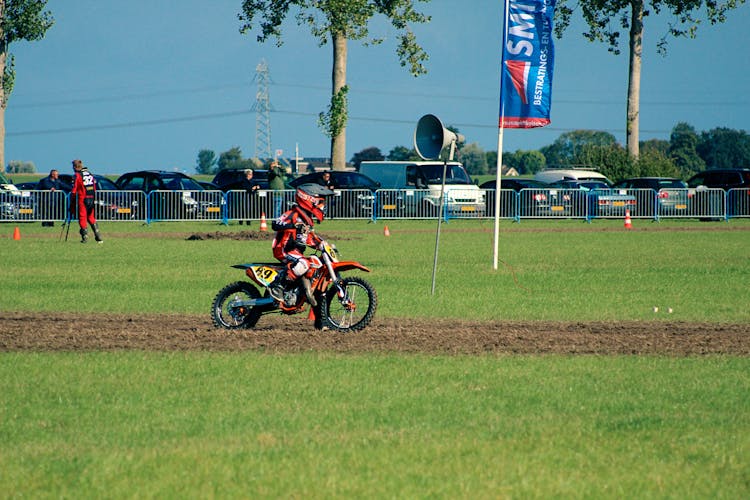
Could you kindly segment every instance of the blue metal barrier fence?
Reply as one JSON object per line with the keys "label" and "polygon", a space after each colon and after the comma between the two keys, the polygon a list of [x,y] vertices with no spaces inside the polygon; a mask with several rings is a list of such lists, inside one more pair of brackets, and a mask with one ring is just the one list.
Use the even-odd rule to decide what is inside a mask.
{"label": "blue metal barrier fence", "polygon": [[[549,188],[545,189],[500,190],[500,218],[518,221],[526,219],[580,219],[589,221],[602,218],[624,218],[626,212],[633,218],[660,220],[668,218],[729,219],[750,217],[750,189],[670,189],[657,192],[649,189],[618,189],[589,191]],[[226,224],[232,221],[272,220],[291,207],[294,201],[294,190],[274,191],[261,190],[251,193],[244,191],[153,191],[147,194],[140,191],[98,191],[95,198],[97,219],[104,221],[137,221],[147,223],[158,221],[219,221]],[[337,190],[328,201],[327,215],[329,219],[377,220],[382,219],[427,219],[441,216],[447,221],[454,219],[494,219],[496,194],[495,190],[451,190],[450,197],[446,197],[442,212],[439,196],[428,190],[405,189],[395,190],[381,189],[376,191],[364,190]],[[2,191],[0,195],[0,221],[51,222],[66,220],[71,195],[57,191]]]}

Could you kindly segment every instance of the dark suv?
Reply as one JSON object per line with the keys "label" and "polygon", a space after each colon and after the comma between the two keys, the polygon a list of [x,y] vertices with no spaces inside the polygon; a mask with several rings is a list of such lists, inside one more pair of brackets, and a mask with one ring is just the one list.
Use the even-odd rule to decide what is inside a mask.
{"label": "dark suv", "polygon": [[[245,168],[227,168],[219,171],[213,178],[212,183],[218,186],[224,192],[232,190],[244,190],[243,183],[245,179]],[[268,178],[268,170],[253,169],[253,179],[260,187],[260,189],[269,189]]]}
{"label": "dark suv", "polygon": [[207,192],[197,181],[180,172],[160,171],[149,170],[126,173],[120,176],[115,183],[120,190],[127,191],[142,191],[147,194],[149,211],[148,218],[160,220],[208,218],[218,218],[221,210],[221,198],[220,193]]}
{"label": "dark suv", "polygon": [[713,169],[704,171],[694,175],[687,182],[688,187],[696,189],[696,198],[706,198],[711,193],[701,192],[707,188],[711,188],[722,189],[727,192],[727,208],[729,216],[746,216],[750,215],[750,169],[744,168],[736,169]]}

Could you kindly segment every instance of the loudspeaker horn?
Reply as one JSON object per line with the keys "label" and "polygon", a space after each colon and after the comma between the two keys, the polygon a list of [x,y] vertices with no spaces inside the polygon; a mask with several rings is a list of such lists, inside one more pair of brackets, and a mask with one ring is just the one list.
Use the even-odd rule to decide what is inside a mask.
{"label": "loudspeaker horn", "polygon": [[416,151],[420,157],[426,160],[434,160],[439,159],[442,149],[451,144],[457,142],[462,142],[466,139],[460,134],[456,134],[445,128],[439,118],[432,114],[428,114],[421,117],[415,130],[414,137],[414,143]]}

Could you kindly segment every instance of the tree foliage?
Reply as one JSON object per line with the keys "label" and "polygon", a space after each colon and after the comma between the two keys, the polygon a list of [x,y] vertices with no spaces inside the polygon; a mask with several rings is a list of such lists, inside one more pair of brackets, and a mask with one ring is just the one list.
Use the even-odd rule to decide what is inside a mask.
{"label": "tree foliage", "polygon": [[420,160],[419,156],[416,151],[412,147],[411,149],[404,146],[394,146],[390,151],[387,156],[387,160],[394,161],[413,161]]}
{"label": "tree foliage", "polygon": [[36,168],[34,162],[25,161],[13,160],[8,163],[7,170],[8,173],[36,173]]}
{"label": "tree foliage", "polygon": [[278,47],[282,44],[281,26],[293,8],[296,13],[295,17],[298,25],[308,27],[320,46],[331,43],[333,51],[332,88],[330,103],[326,112],[320,114],[320,125],[331,140],[332,161],[334,169],[343,169],[345,164],[346,98],[346,45],[348,40],[360,40],[365,45],[376,45],[383,42],[383,38],[371,36],[369,23],[377,15],[385,17],[396,31],[397,45],[396,52],[402,66],[407,67],[414,77],[427,72],[423,64],[429,57],[418,43],[410,27],[412,24],[429,22],[430,18],[415,9],[415,2],[429,2],[427,0],[244,0],[238,17],[241,23],[240,33],[249,33],[257,29],[257,41],[262,43],[274,38]]}
{"label": "tree foliage", "polygon": [[[643,36],[645,19],[653,13],[667,12],[671,17],[668,29],[657,41],[657,51],[665,56],[668,36],[694,38],[703,15],[712,25],[725,21],[728,11],[746,2],[743,0],[558,0],[555,12],[555,32],[559,38],[569,26],[575,7],[581,12],[588,29],[582,35],[591,42],[605,42],[610,52],[619,55],[621,40],[627,37],[629,49],[629,64],[626,127],[627,149],[632,156],[637,157],[639,153],[639,139],[640,86]],[[621,29],[627,33],[626,37],[621,37]]]}
{"label": "tree foliage", "polygon": [[376,147],[368,147],[353,155],[351,162],[356,169],[358,169],[361,162],[364,161],[381,161],[385,159],[385,158],[380,149]]}
{"label": "tree foliage", "polygon": [[503,153],[503,164],[510,168],[514,168],[519,174],[524,175],[533,174],[545,168],[546,164],[546,157],[540,151],[532,150],[516,150],[514,153]]}
{"label": "tree foliage", "polygon": [[218,159],[217,164],[218,169],[220,170],[228,168],[254,168],[255,166],[254,162],[250,159],[243,158],[239,147],[234,147],[221,153]]}
{"label": "tree foliage", "polygon": [[670,137],[670,141],[669,156],[676,166],[683,178],[688,178],[693,174],[705,168],[705,163],[698,154],[696,149],[698,142],[698,136],[694,128],[687,123],[681,122],[674,127]]}
{"label": "tree foliage", "polygon": [[710,169],[717,168],[727,168],[750,167],[750,136],[745,130],[736,130],[725,128],[715,128],[706,132],[701,132],[696,148],[697,153],[705,163],[706,167]]}
{"label": "tree foliage", "polygon": [[200,174],[214,174],[216,170],[217,159],[214,151],[205,149],[201,149],[198,154],[196,165],[196,172]]}
{"label": "tree foliage", "polygon": [[607,132],[591,130],[574,130],[560,135],[551,145],[541,148],[541,153],[545,156],[547,165],[552,166],[564,166],[579,163],[576,159],[576,156],[584,146],[611,146],[617,143],[616,138],[611,134]]}
{"label": "tree foliage", "polygon": [[50,12],[46,10],[47,0],[0,0],[0,165],[4,165],[4,150],[5,128],[4,113],[15,83],[14,56],[9,52],[9,48],[12,43],[22,40],[35,41],[42,39],[50,27],[54,24],[54,20]]}
{"label": "tree foliage", "polygon": [[489,167],[487,163],[487,158],[485,153],[478,143],[470,143],[464,145],[461,149],[460,154],[456,157],[464,166],[469,174],[476,175],[483,175],[489,173]]}

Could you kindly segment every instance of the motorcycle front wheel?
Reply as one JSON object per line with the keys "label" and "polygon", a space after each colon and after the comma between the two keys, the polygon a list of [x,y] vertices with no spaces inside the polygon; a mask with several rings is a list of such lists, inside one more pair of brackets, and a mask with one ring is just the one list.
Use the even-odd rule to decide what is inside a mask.
{"label": "motorcycle front wheel", "polygon": [[374,316],[377,306],[377,295],[375,290],[369,282],[359,277],[346,277],[340,283],[345,293],[343,298],[338,297],[338,288],[333,284],[327,291],[320,307],[320,312],[322,319],[322,326],[336,331],[345,332],[360,330],[366,327],[371,321]]}
{"label": "motorcycle front wheel", "polygon": [[261,316],[262,311],[256,306],[249,306],[240,304],[240,302],[260,298],[261,296],[258,290],[248,282],[239,281],[230,284],[221,289],[213,300],[211,314],[214,326],[231,330],[243,328],[253,328]]}

